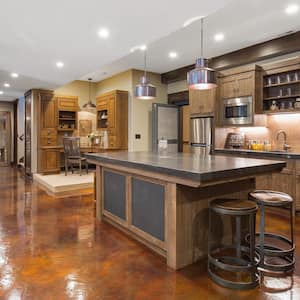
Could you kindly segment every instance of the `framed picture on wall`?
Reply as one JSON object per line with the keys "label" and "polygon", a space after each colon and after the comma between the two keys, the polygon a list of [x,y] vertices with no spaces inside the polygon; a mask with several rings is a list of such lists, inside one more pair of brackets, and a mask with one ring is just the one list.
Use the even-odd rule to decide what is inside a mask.
{"label": "framed picture on wall", "polygon": [[79,120],[79,135],[82,136],[86,136],[92,132],[92,121],[90,120]]}

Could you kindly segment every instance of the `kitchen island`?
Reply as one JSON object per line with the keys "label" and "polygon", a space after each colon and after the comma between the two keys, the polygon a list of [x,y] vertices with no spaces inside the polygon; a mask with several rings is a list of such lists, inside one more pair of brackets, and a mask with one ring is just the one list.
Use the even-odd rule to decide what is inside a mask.
{"label": "kitchen island", "polygon": [[89,154],[85,155],[90,163],[96,164],[96,210],[97,218],[110,223],[166,258],[167,265],[174,269],[182,268],[207,255],[208,215],[209,201],[216,198],[224,197],[245,198],[250,190],[255,189],[255,175],[279,172],[286,166],[285,162],[267,160],[208,155],[200,155],[177,153],[164,155],[148,152],[123,152]]}

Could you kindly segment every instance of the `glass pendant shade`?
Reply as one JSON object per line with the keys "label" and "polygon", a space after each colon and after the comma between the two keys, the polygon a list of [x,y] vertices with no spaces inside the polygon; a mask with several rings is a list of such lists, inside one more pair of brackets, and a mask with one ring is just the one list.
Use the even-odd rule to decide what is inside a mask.
{"label": "glass pendant shade", "polygon": [[150,100],[156,98],[156,87],[150,84],[149,81],[145,75],[141,77],[140,84],[137,85],[135,90],[135,94],[136,98],[143,100]]}
{"label": "glass pendant shade", "polygon": [[203,58],[200,58],[196,60],[196,64],[195,69],[192,70],[187,73],[187,82],[190,90],[191,89],[196,90],[200,90],[211,89],[217,87],[216,76],[216,71],[208,67],[208,60]]}

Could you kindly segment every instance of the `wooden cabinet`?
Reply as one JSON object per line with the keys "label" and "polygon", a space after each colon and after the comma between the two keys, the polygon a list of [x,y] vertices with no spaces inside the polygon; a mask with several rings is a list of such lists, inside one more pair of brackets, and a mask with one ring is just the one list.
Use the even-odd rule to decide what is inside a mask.
{"label": "wooden cabinet", "polygon": [[59,111],[78,111],[78,97],[74,96],[57,96],[57,106]]}
{"label": "wooden cabinet", "polygon": [[40,151],[41,159],[41,168],[40,172],[44,174],[55,173],[60,172],[60,153],[59,149],[44,149]]}
{"label": "wooden cabinet", "polygon": [[78,119],[77,115],[78,107],[78,97],[74,96],[56,96],[57,106],[57,127],[58,131],[73,131],[78,128],[77,127]]}
{"label": "wooden cabinet", "polygon": [[57,145],[57,123],[56,110],[57,112],[56,105],[56,101],[52,93],[47,94],[43,93],[45,94],[41,94],[40,109],[40,146],[53,146]]}
{"label": "wooden cabinet", "polygon": [[97,129],[101,132],[107,131],[108,137],[108,147],[112,149],[128,149],[128,92],[126,91],[115,90],[115,91],[110,92],[100,95],[96,97],[97,117]]}
{"label": "wooden cabinet", "polygon": [[182,152],[190,152],[190,148],[189,144],[190,140],[190,107],[189,105],[185,105],[181,107],[182,123]]}
{"label": "wooden cabinet", "polygon": [[211,89],[209,90],[189,90],[189,98],[190,114],[193,115],[198,114],[202,114],[213,115],[215,111],[216,95],[216,89]]}
{"label": "wooden cabinet", "polygon": [[[263,113],[262,100],[262,68],[256,65],[250,65],[241,67],[227,70],[223,71],[219,74],[219,84],[218,88],[219,90],[217,100],[217,115],[221,116],[222,108],[224,99],[235,98],[247,96],[252,96],[253,102],[253,111],[258,114]],[[221,117],[219,117],[219,125],[221,125]]]}

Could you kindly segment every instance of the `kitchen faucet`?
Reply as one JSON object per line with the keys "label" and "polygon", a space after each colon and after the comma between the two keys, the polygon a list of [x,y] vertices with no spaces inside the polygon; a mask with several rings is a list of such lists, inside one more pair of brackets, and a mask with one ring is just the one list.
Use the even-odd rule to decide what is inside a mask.
{"label": "kitchen faucet", "polygon": [[291,148],[290,145],[289,145],[286,143],[287,139],[287,135],[285,131],[283,130],[278,130],[276,134],[276,140],[278,143],[279,137],[282,133],[283,137],[283,151],[286,151]]}

